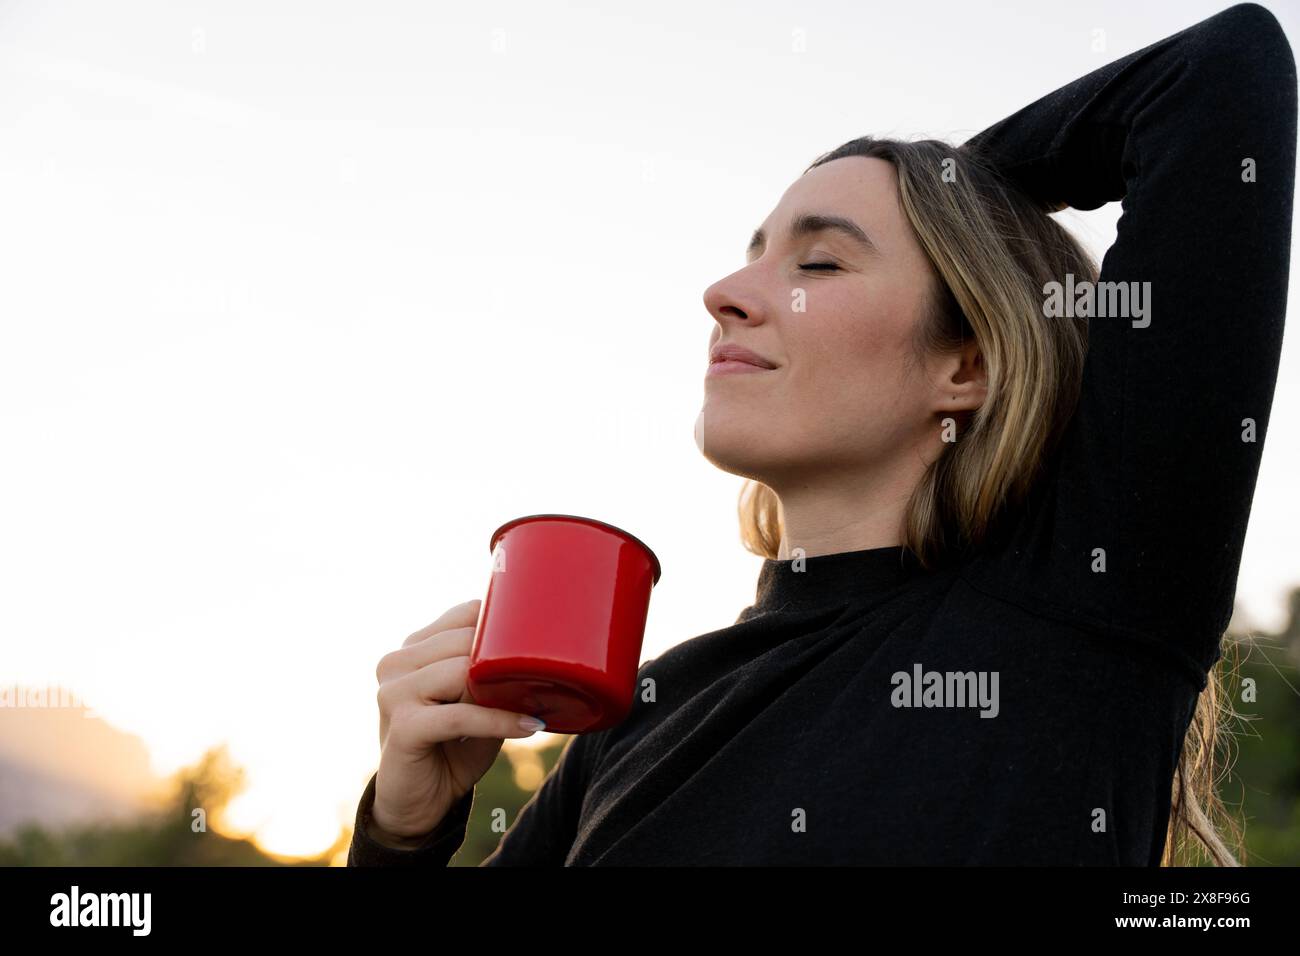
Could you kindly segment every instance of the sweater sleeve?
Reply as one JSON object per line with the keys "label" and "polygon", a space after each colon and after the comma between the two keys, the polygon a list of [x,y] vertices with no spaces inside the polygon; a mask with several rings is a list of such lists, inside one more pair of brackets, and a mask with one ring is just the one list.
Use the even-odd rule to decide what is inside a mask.
{"label": "sweater sleeve", "polygon": [[[1122,199],[1117,238],[1101,264],[1079,404],[1052,464],[1041,506],[1014,534],[1009,548],[985,566],[994,587],[1036,607],[1054,607],[1072,620],[1159,641],[1204,671],[1219,657],[1219,637],[1230,619],[1238,571],[1279,364],[1287,294],[1296,144],[1296,69],[1292,51],[1276,18],[1262,6],[1243,2],[1085,75],[981,131],[962,147],[1049,208],[1092,209]],[[1110,282],[1128,286],[1130,310],[1103,315],[1096,310]]]}

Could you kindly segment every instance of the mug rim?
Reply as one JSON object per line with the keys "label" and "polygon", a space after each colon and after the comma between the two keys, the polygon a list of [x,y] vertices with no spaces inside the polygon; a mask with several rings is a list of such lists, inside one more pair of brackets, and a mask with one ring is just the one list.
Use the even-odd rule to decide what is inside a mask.
{"label": "mug rim", "polygon": [[653,550],[639,538],[626,530],[610,523],[584,516],[564,513],[540,513],[522,516],[509,520],[497,528],[492,534],[489,541],[489,553],[494,552],[498,538],[509,528],[526,521],[559,518],[594,525],[614,532],[630,540],[643,548],[650,558],[654,571],[653,584],[658,584],[662,571],[660,563]]}

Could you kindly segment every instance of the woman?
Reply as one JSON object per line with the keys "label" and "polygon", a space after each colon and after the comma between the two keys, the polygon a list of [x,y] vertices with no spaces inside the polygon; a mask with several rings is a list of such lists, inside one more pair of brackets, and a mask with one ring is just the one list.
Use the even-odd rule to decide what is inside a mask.
{"label": "woman", "polygon": [[[1161,864],[1197,845],[1220,865],[1238,861],[1211,817],[1218,667],[1277,373],[1286,297],[1296,138],[1296,81],[1293,54],[1274,16],[1256,4],[1240,4],[1069,83],[954,148],[941,143],[857,139],[821,157],[791,186],[754,236],[745,266],[704,293],[715,325],[697,440],[709,461],[749,480],[741,498],[742,540],[764,558],[755,601],[731,627],[690,639],[640,667],[641,694],[623,724],[575,738],[486,864]],[[470,704],[463,677],[479,603],[470,601],[416,634],[379,664],[382,760],[358,807],[352,865],[445,865],[462,841],[474,788],[507,737],[526,736],[515,715]],[[1047,212],[1123,199],[1123,218],[1100,271]]]}

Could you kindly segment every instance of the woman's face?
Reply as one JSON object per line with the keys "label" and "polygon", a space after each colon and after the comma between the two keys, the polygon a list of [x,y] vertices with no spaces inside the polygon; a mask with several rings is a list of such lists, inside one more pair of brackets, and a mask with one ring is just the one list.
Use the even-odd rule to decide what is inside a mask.
{"label": "woman's face", "polygon": [[[844,157],[809,170],[789,188],[753,237],[745,266],[707,288],[703,301],[716,322],[708,345],[742,345],[777,367],[704,377],[705,401],[696,425],[696,440],[707,459],[728,472],[759,480],[776,489],[826,474],[866,477],[878,472],[893,474],[933,459],[942,446],[940,418],[956,409],[944,379],[960,365],[960,358],[919,360],[911,342],[917,322],[923,318],[934,273],[899,206],[896,173],[892,163],[877,158]],[[870,244],[851,234],[856,228]]]}

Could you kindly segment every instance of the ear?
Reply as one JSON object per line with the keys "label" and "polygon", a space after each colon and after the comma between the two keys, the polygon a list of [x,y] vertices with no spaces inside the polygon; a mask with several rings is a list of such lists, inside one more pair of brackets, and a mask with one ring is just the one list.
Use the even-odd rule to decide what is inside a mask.
{"label": "ear", "polygon": [[986,369],[981,352],[976,341],[972,337],[959,350],[932,357],[929,364],[930,378],[934,392],[934,412],[940,415],[976,411],[986,399],[988,386]]}

